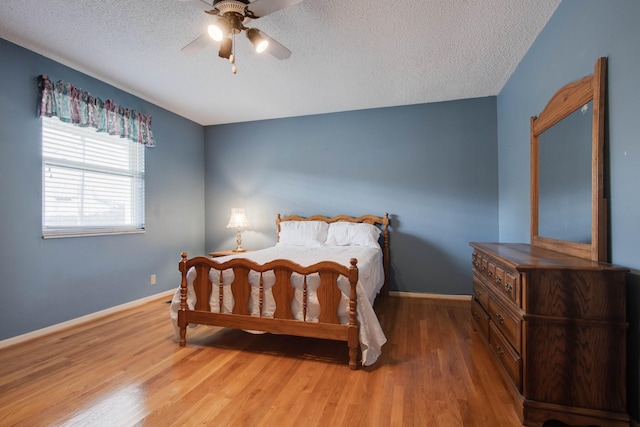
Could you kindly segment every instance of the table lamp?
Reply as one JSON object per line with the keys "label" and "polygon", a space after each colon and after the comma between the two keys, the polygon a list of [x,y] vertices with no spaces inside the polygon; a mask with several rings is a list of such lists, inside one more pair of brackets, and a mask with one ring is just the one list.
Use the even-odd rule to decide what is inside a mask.
{"label": "table lamp", "polygon": [[231,216],[226,228],[235,228],[237,231],[237,247],[232,252],[245,252],[246,250],[242,248],[241,228],[245,228],[249,226],[245,210],[244,208],[231,208]]}

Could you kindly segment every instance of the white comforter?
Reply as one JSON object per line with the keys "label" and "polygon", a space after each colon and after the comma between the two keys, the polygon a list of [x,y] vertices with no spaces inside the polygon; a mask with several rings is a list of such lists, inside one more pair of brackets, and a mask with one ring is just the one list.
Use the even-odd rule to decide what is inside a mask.
{"label": "white comforter", "polygon": [[[333,261],[348,266],[351,258],[358,259],[359,278],[357,289],[358,303],[357,312],[360,329],[359,341],[362,353],[362,362],[364,366],[373,364],[381,353],[381,348],[386,339],[373,308],[373,302],[384,282],[384,273],[382,259],[382,251],[378,248],[358,246],[331,246],[309,247],[276,245],[275,247],[217,258],[216,261],[223,262],[235,257],[243,257],[261,264],[277,259],[288,259],[306,267],[321,261]],[[212,269],[210,276],[213,286],[210,307],[213,312],[231,312],[233,305],[231,292],[225,292],[222,310],[220,310],[218,298],[219,274]],[[309,294],[309,305],[306,321],[317,321],[318,314],[317,299],[314,292],[318,285],[317,275],[310,275],[307,279]],[[270,292],[274,281],[272,276],[264,275],[263,280],[265,292],[263,316],[272,316],[276,308]],[[348,304],[349,284],[345,277],[340,277],[337,284],[344,294],[338,312],[341,322],[346,323],[348,319]],[[302,320],[301,304],[302,296],[302,278],[294,273],[292,283],[297,290],[292,309],[297,319]],[[194,307],[196,298],[192,283],[195,278],[195,270],[191,269],[188,273],[187,303],[190,308]],[[177,314],[180,303],[180,293],[178,288],[171,303],[170,316],[177,331]],[[223,285],[229,285],[233,279],[233,272],[229,270],[223,273]],[[259,273],[251,272],[249,278],[251,285],[259,283]],[[258,287],[252,286],[253,300],[257,301]],[[252,304],[252,314],[257,315],[259,309],[256,304]]]}

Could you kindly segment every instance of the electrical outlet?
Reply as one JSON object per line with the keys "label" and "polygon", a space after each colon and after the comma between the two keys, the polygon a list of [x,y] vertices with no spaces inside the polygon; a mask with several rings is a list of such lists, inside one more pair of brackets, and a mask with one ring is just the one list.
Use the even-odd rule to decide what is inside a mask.
{"label": "electrical outlet", "polygon": [[150,283],[151,285],[155,285],[156,283],[156,274],[152,274],[150,277]]}

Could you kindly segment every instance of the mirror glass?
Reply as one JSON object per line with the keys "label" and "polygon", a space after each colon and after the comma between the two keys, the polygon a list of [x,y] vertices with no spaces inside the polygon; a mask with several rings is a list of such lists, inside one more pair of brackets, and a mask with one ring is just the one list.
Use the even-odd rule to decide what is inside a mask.
{"label": "mirror glass", "polygon": [[580,243],[591,244],[591,199],[592,195],[591,180],[592,172],[591,168],[592,116],[593,102],[591,101],[569,115],[544,132],[539,137],[539,227],[538,232],[540,236]]}

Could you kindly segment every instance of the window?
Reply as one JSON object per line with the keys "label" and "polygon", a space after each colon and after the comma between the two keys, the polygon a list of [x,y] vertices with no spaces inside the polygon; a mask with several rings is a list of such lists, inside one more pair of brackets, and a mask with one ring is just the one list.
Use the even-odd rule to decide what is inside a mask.
{"label": "window", "polygon": [[43,179],[43,218],[42,229],[43,237],[57,237],[137,232],[144,232],[144,145],[88,127],[81,127],[43,116],[42,121]]}

